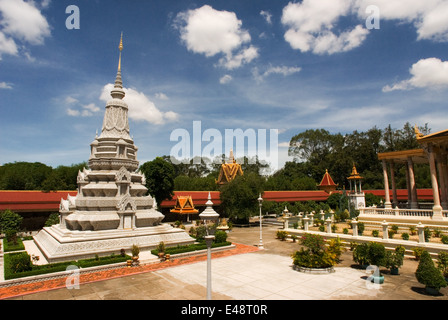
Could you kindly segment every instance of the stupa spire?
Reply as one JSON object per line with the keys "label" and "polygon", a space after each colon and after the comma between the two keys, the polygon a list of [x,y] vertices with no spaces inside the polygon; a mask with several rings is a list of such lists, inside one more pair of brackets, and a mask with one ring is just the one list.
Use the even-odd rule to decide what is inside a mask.
{"label": "stupa spire", "polygon": [[121,75],[121,55],[123,47],[123,33],[121,33],[120,41],[119,46],[119,58],[117,74],[115,81],[114,88],[111,92],[111,97],[119,99],[123,99],[125,95],[125,93],[123,90],[122,80]]}

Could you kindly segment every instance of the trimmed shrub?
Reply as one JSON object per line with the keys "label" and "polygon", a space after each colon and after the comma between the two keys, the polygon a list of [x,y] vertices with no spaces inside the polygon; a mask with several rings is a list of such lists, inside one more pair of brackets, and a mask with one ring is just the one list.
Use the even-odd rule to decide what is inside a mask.
{"label": "trimmed shrub", "polygon": [[379,231],[377,230],[373,230],[372,233],[373,238],[374,237],[378,237],[379,235]]}
{"label": "trimmed shrub", "polygon": [[448,286],[441,272],[436,268],[428,251],[424,250],[421,255],[420,261],[417,269],[415,274],[418,282],[428,287],[438,290],[443,287]]}
{"label": "trimmed shrub", "polygon": [[441,238],[441,242],[444,244],[448,244],[448,236],[446,235],[442,235]]}
{"label": "trimmed shrub", "polygon": [[402,237],[403,240],[409,240],[410,237],[408,233],[402,233],[401,237]]}
{"label": "trimmed shrub", "polygon": [[357,263],[362,266],[363,265],[367,265],[368,263],[368,258],[367,253],[368,249],[368,245],[367,243],[363,243],[361,244],[357,244],[354,249],[353,252],[353,259],[355,263]]}
{"label": "trimmed shrub", "polygon": [[227,234],[226,232],[221,230],[217,230],[215,234],[215,243],[219,243],[226,242],[227,240]]}

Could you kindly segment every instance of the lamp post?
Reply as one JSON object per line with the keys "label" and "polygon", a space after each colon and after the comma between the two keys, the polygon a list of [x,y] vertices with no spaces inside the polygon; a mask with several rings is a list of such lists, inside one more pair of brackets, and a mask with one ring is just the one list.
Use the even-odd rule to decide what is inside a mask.
{"label": "lamp post", "polygon": [[209,191],[208,200],[206,203],[206,209],[199,215],[200,219],[204,221],[205,226],[207,235],[204,237],[206,242],[207,248],[207,300],[211,300],[211,291],[212,293],[211,286],[211,247],[212,243],[215,238],[215,232],[216,228],[212,225],[218,220],[219,214],[214,211],[210,193]]}
{"label": "lamp post", "polygon": [[259,249],[264,249],[262,239],[262,215],[261,217],[262,205],[263,200],[260,193],[258,200],[259,204],[259,208],[260,212],[259,218],[260,228],[260,237],[259,246],[258,244]]}

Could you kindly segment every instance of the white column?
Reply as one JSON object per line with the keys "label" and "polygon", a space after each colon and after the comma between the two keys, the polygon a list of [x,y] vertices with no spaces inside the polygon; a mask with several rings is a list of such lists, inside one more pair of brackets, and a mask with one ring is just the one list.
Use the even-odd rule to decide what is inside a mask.
{"label": "white column", "polygon": [[390,170],[392,187],[393,195],[393,203],[394,207],[397,207],[398,205],[397,192],[396,188],[395,175],[395,169],[393,160],[390,164]]}
{"label": "white column", "polygon": [[429,158],[430,166],[431,178],[433,193],[434,202],[433,211],[433,219],[440,220],[444,219],[443,218],[442,213],[442,208],[440,204],[439,189],[437,180],[437,176],[435,160],[434,151],[432,147],[433,146],[430,146],[428,152],[429,150]]}
{"label": "white column", "polygon": [[409,180],[410,184],[411,198],[411,209],[418,209],[418,205],[417,192],[416,186],[414,173],[414,169],[413,162],[411,157],[408,157]]}
{"label": "white column", "polygon": [[385,208],[389,208],[393,207],[391,205],[390,199],[389,186],[387,170],[387,163],[385,159],[382,160],[383,172],[384,181],[385,193]]}

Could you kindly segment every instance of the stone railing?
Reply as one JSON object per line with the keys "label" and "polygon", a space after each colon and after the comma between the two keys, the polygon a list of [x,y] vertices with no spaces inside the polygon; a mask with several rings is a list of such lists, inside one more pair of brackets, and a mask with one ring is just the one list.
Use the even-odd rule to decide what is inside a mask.
{"label": "stone railing", "polygon": [[[369,207],[360,209],[360,216],[365,216],[376,215],[385,216],[404,217],[408,218],[409,217],[425,217],[431,219],[433,215],[433,211],[429,209],[393,209],[381,208]],[[448,211],[444,213],[445,217]]]}

